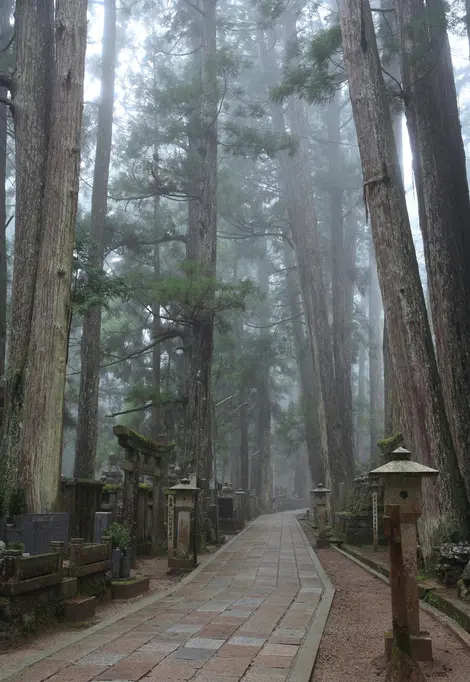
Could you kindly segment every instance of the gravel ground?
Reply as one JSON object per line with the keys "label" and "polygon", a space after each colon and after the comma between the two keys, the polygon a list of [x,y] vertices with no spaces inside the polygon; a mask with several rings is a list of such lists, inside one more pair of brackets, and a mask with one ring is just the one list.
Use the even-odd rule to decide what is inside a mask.
{"label": "gravel ground", "polygon": [[[385,658],[383,654],[383,632],[391,629],[391,608],[389,587],[363,569],[334,550],[319,550],[318,555],[321,563],[334,585],[336,591],[332,607],[322,640],[313,676],[311,682],[376,682],[385,678]],[[421,666],[429,681],[443,680],[450,682],[470,682],[470,650],[449,630],[421,611],[421,624],[423,629],[429,631],[433,639],[434,663]]]}

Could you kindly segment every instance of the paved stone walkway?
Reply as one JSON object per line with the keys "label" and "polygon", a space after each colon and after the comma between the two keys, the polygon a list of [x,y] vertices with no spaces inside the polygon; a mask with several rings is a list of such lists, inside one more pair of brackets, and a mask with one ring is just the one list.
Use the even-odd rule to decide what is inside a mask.
{"label": "paved stone walkway", "polygon": [[[220,682],[284,682],[292,677],[300,681],[298,662],[323,592],[323,586],[303,537],[292,512],[260,517],[229,545],[225,547],[191,579],[173,592],[70,646],[8,678],[9,682],[133,682],[141,679],[147,682],[171,681]],[[309,670],[304,679],[308,682]]]}

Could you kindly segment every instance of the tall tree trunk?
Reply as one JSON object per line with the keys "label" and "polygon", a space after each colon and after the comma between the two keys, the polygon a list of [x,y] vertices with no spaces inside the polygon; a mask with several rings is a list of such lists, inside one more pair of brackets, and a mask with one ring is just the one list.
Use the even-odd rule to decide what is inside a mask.
{"label": "tall tree trunk", "polygon": [[48,108],[51,97],[51,84],[53,73],[53,0],[46,0],[40,3],[31,3],[26,0],[17,0],[15,12],[16,52],[16,64],[13,76],[12,96],[14,107],[16,178],[15,236],[12,290],[11,336],[9,346],[2,434],[1,473],[7,505],[12,491],[18,484],[19,458],[19,442],[24,424],[24,396],[28,379],[28,351],[32,326],[35,286],[39,257],[41,233],[41,219],[49,128],[48,123]]}
{"label": "tall tree trunk", "polygon": [[[7,133],[8,123],[8,106],[0,103],[0,380],[3,384],[5,373],[5,365],[7,330],[7,258],[6,235],[7,218],[6,201],[6,173],[8,141]],[[12,29],[10,22],[13,9],[13,0],[4,0],[0,4],[0,50],[4,56],[12,34]],[[3,85],[0,89],[0,100],[4,101],[8,99],[8,90]],[[2,385],[0,392],[3,398],[4,389]],[[2,417],[2,411],[0,406],[0,425]]]}
{"label": "tall tree trunk", "polygon": [[259,360],[257,393],[258,405],[258,446],[259,450],[258,461],[257,491],[260,509],[264,512],[272,511],[271,466],[271,392],[270,388],[271,358],[272,352],[271,345],[272,341],[269,334],[269,330],[265,328],[269,323],[269,282],[271,266],[269,259],[267,240],[265,239],[262,244],[263,252],[259,262],[258,273],[258,285],[263,298],[261,303],[262,309],[260,316],[260,327],[259,350],[260,356]]}
{"label": "tall tree trunk", "polygon": [[319,456],[320,450],[320,437],[317,420],[316,391],[318,381],[315,375],[313,360],[304,330],[304,324],[301,316],[303,311],[299,295],[298,279],[296,275],[294,253],[285,238],[283,242],[284,262],[287,270],[286,279],[289,306],[298,374],[300,384],[308,462],[312,481],[315,485],[324,481],[325,477],[324,463]]}
{"label": "tall tree trunk", "polygon": [[[218,108],[216,42],[216,0],[201,0],[201,10],[203,14],[202,37],[201,102],[200,114],[194,123],[197,128],[196,142],[193,146],[195,174],[192,184],[196,198],[190,202],[190,206],[187,251],[188,260],[196,262],[198,269],[195,275],[214,279],[216,272],[217,217],[217,126]],[[212,449],[211,426],[212,417],[211,380],[211,366],[213,350],[214,313],[213,308],[213,291],[207,290],[203,309],[194,313],[188,355],[187,388],[188,403],[186,427],[186,447],[189,459],[196,468],[199,475],[208,481],[212,470]]]}
{"label": "tall tree trunk", "polygon": [[414,160],[414,168],[420,206],[420,223],[422,231],[437,357],[447,413],[455,446],[466,485],[467,495],[470,495],[470,338],[470,202],[465,159],[444,6],[440,0],[406,0],[397,4],[397,13],[402,50],[402,65],[407,123]]}
{"label": "tall tree trunk", "polygon": [[350,273],[348,267],[351,256],[345,252],[348,246],[354,248],[345,237],[343,217],[343,191],[341,181],[341,158],[340,154],[341,130],[339,93],[329,103],[327,112],[328,148],[329,176],[328,180],[329,208],[329,217],[331,224],[331,253],[332,271],[331,276],[332,292],[334,370],[337,406],[341,419],[342,442],[344,455],[349,461],[353,469],[354,445],[351,370],[351,320],[348,313],[352,313],[352,294],[348,279]]}
{"label": "tall tree trunk", "polygon": [[22,486],[25,490],[29,509],[33,512],[49,511],[55,508],[59,489],[61,458],[64,392],[69,324],[71,312],[71,279],[79,180],[80,146],[86,40],[87,0],[57,0],[55,14],[55,46],[56,62],[50,107],[50,134],[46,166],[44,194],[42,210],[42,236],[35,288],[34,308],[29,349],[28,376],[25,394],[23,426],[19,461]]}
{"label": "tall tree trunk", "polygon": [[470,515],[464,485],[451,439],[431,337],[406,205],[405,195],[382,74],[369,0],[343,0],[340,14],[344,56],[364,176],[364,189],[370,214],[379,278],[386,318],[388,339],[405,435],[412,445],[416,458],[440,469],[439,485],[425,486],[426,512],[423,528],[423,551],[430,554],[430,539],[442,513],[455,519],[465,537],[470,526]]}
{"label": "tall tree trunk", "polygon": [[382,423],[381,356],[380,330],[381,324],[380,314],[381,308],[380,290],[377,275],[377,271],[372,238],[369,247],[369,309],[368,313],[369,347],[369,412],[370,434],[370,456],[374,462],[377,451],[377,444],[381,435]]}
{"label": "tall tree trunk", "polygon": [[[311,176],[306,149],[301,136],[298,136],[298,150],[292,158],[286,151],[280,153],[281,181],[287,200],[287,208],[297,262],[303,305],[307,323],[309,345],[320,387],[316,401],[321,444],[320,455],[328,482],[335,486],[353,476],[343,456],[341,426],[335,401],[333,355],[331,349],[326,300],[316,215],[312,192]],[[260,54],[268,87],[275,79],[277,66],[270,56],[261,33],[260,36]],[[291,131],[296,137],[304,120],[301,103],[293,97],[289,104]],[[285,126],[281,106],[272,104],[271,109],[274,133],[285,136]]]}
{"label": "tall tree trunk", "polygon": [[[116,58],[116,0],[104,0],[104,22],[102,46],[102,63],[101,92],[98,112],[96,154],[95,158],[91,212],[91,245],[89,253],[89,265],[92,269],[89,279],[90,288],[100,278],[103,266],[106,225],[108,185],[112,138]],[[98,439],[99,389],[101,353],[100,343],[101,337],[101,307],[98,303],[85,312],[81,342],[81,376],[78,409],[78,419],[74,474],[75,478],[94,479],[96,454]]]}
{"label": "tall tree trunk", "polygon": [[[396,92],[401,79],[400,60],[396,45],[397,23],[394,8],[395,0],[382,0],[382,8],[387,11],[381,15],[381,27],[386,37],[385,39],[386,47],[384,57],[386,64],[386,69],[389,75],[387,85],[392,91]],[[386,325],[384,319],[382,348],[384,381],[384,437],[390,437],[397,434],[400,430],[400,422],[397,401],[397,394],[386,333]],[[403,118],[401,101],[392,100],[391,112],[393,128],[401,172],[403,176],[403,147],[402,122]]]}
{"label": "tall tree trunk", "polygon": [[365,343],[361,340],[359,345],[358,364],[358,379],[357,402],[356,438],[355,450],[356,456],[356,460],[363,463],[366,459],[364,450],[365,440],[365,430],[364,425],[365,409],[365,372],[366,350]]}

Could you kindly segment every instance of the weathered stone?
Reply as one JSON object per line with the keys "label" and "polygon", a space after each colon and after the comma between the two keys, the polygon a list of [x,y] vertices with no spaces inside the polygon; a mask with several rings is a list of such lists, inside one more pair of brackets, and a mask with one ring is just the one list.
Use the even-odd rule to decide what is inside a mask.
{"label": "weathered stone", "polygon": [[108,529],[112,522],[112,512],[101,511],[103,512],[95,512],[94,533],[94,543],[100,543],[105,532]]}
{"label": "weathered stone", "polygon": [[464,570],[470,562],[470,544],[461,542],[457,544],[448,543],[443,544],[439,549],[439,553],[435,568],[439,581],[447,587],[455,587],[458,583]]}

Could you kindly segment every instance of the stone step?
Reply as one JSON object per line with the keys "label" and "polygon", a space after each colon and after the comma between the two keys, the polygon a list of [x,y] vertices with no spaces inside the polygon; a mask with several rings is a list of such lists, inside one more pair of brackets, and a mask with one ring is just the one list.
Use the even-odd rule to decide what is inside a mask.
{"label": "stone step", "polygon": [[66,622],[74,622],[74,623],[87,621],[94,618],[96,609],[96,598],[94,597],[76,597],[64,601],[65,616]]}

